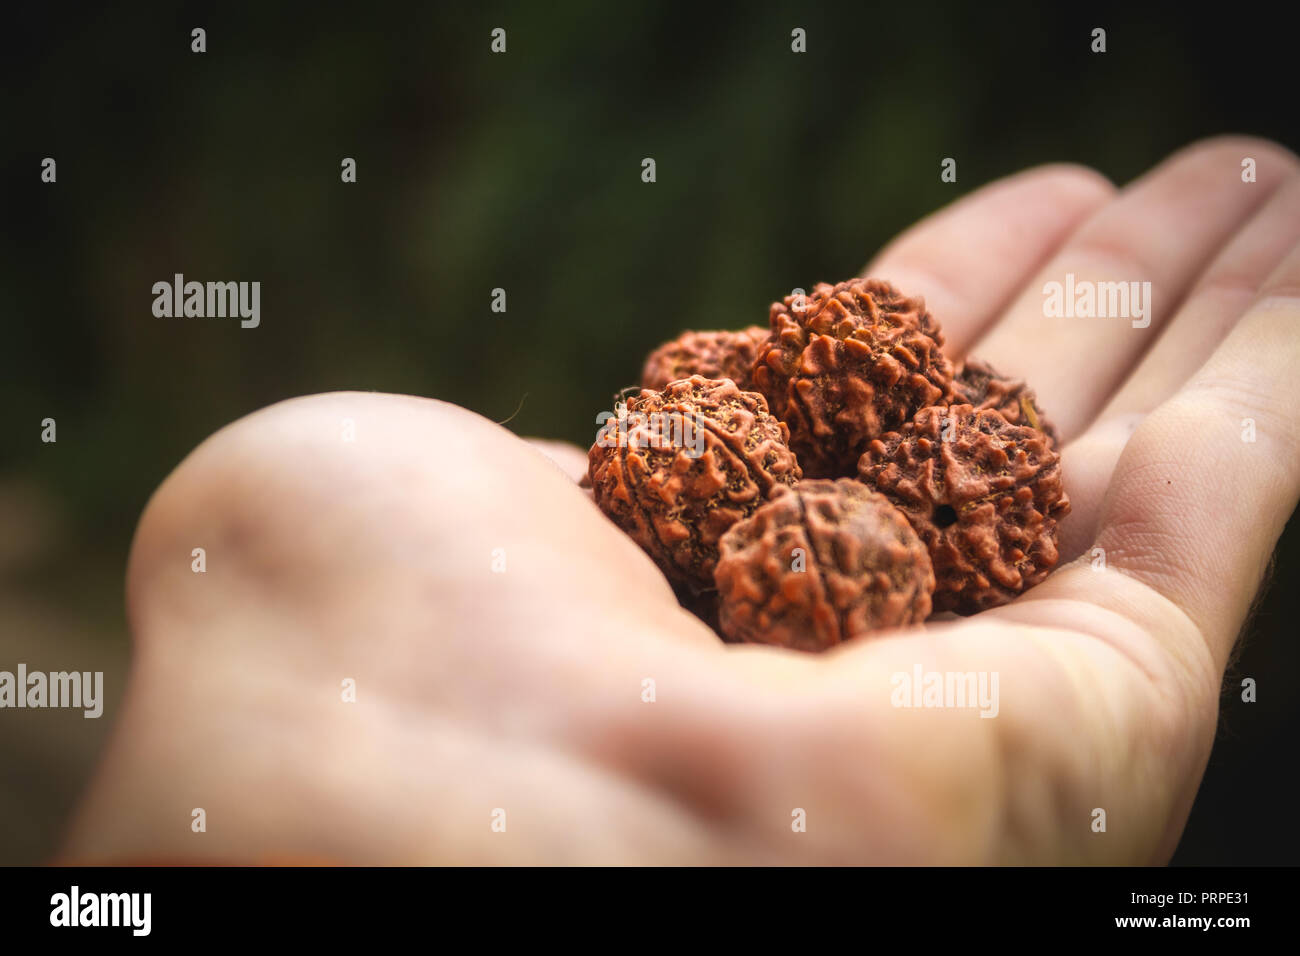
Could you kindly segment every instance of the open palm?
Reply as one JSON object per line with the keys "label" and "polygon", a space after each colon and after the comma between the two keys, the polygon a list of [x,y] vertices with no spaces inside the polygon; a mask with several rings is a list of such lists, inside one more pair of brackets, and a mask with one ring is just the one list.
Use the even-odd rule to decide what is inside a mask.
{"label": "open palm", "polygon": [[[1090,171],[1062,166],[1035,169],[977,191],[906,232],[866,269],[927,300],[954,356],[970,353],[1031,384],[1062,434],[1064,480],[1074,508],[1062,527],[1062,565],[1040,586],[992,612],[849,642],[821,655],[725,644],[677,605],[658,569],[573,484],[586,462],[579,448],[525,442],[470,412],[430,400],[349,392],[284,402],[227,427],[196,450],[159,489],[140,523],[127,580],[135,659],[124,714],[65,844],[64,859],[394,862],[1163,862],[1173,853],[1210,751],[1224,666],[1300,488],[1300,425],[1289,406],[1300,348],[1300,162],[1276,144],[1233,138],[1195,144],[1120,192]],[[1043,285],[1069,275],[1077,281],[1150,281],[1153,309],[1146,329],[1121,318],[1045,318]],[[922,673],[997,675],[996,717],[971,708],[896,707],[895,676]],[[193,572],[192,549],[205,548],[206,572]],[[1255,160],[1258,182],[1242,182],[1244,159]],[[193,809],[205,810],[206,833],[191,828]]]}

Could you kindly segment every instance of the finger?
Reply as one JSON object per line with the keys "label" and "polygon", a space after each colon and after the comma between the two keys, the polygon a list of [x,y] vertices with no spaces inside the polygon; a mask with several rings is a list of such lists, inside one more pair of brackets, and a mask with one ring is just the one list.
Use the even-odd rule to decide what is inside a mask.
{"label": "finger", "polygon": [[863,274],[888,279],[908,295],[920,294],[944,331],[950,355],[959,356],[985,325],[995,317],[1076,226],[1111,198],[1115,188],[1101,175],[1084,167],[1063,164],[1040,167],[994,182],[936,212],[897,237],[868,264]]}
{"label": "finger", "polygon": [[[1082,432],[1154,339],[1161,325],[1173,314],[1205,264],[1256,210],[1271,189],[1294,168],[1294,157],[1277,145],[1249,138],[1220,138],[1199,143],[1178,153],[1127,188],[1114,201],[1084,224],[1045,268],[1034,277],[1006,315],[971,351],[1010,376],[1030,380],[1065,441]],[[1249,189],[1240,181],[1243,157],[1256,159],[1260,189]]]}
{"label": "finger", "polygon": [[[1292,162],[1291,172],[1210,266],[1170,324],[1099,417],[1150,411],[1183,384],[1207,359],[1251,303],[1263,283],[1300,239],[1300,162]],[[1260,182],[1242,188],[1264,187]]]}
{"label": "finger", "polygon": [[549,460],[572,480],[579,481],[587,475],[588,463],[586,452],[576,446],[566,442],[536,438],[526,438],[525,441]]}
{"label": "finger", "polygon": [[1211,354],[1216,346],[1240,318],[1264,282],[1291,248],[1300,242],[1300,175],[1291,175],[1211,264],[1180,310],[1128,380],[1086,432],[1064,450],[1064,466],[1070,478],[1071,516],[1062,526],[1059,545],[1063,562],[1072,559],[1093,543],[1103,495],[1125,445],[1144,415],[1176,391]]}
{"label": "finger", "polygon": [[[1300,426],[1291,403],[1300,348],[1300,250],[1298,246],[1266,282],[1255,302],[1212,356],[1177,394],[1146,417],[1124,450],[1102,509],[1101,526],[1096,543],[1108,573],[1118,572],[1147,586],[1139,599],[1129,598],[1114,610],[1148,620],[1147,629],[1172,654],[1183,661],[1202,639],[1215,675],[1221,673],[1277,539],[1300,494]],[[1087,569],[1077,565],[1062,573],[1060,587],[1075,588],[1079,597],[1105,604],[1110,589],[1100,588]]]}

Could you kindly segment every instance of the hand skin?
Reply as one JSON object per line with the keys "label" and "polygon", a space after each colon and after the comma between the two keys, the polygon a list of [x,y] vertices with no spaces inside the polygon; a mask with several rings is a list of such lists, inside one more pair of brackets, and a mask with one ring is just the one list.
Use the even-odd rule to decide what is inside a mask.
{"label": "hand skin", "polygon": [[[865,271],[925,295],[955,354],[973,353],[1030,382],[1064,438],[1064,477],[1075,508],[1064,524],[1062,564],[1044,583],[1003,609],[847,643],[818,656],[759,646],[727,646],[681,609],[651,561],[603,516],[572,480],[586,466],[580,449],[521,440],[473,413],[433,400],[374,394],[327,394],[284,402],[232,424],[201,445],[162,485],[143,514],[129,564],[126,598],[136,652],[123,714],[59,855],[60,862],[625,863],[1165,863],[1173,853],[1210,753],[1224,668],[1279,534],[1300,495],[1300,425],[1291,406],[1300,354],[1300,161],[1278,145],[1223,137],[1190,146],[1120,192],[1096,173],[1068,165],[1038,168],[985,187],[925,220],[888,246]],[[1147,330],[1120,319],[1044,319],[1042,286],[1070,271],[1080,280],[1151,280],[1154,312]],[[892,707],[892,673],[997,671],[999,713]],[[1240,181],[1242,158],[1257,160],[1258,183]],[[194,547],[206,548],[207,573],[190,570]],[[206,810],[207,832],[191,832],[191,810]],[[343,679],[356,680],[356,703],[341,702]],[[795,807],[806,811],[806,833],[791,830]],[[355,442],[341,441],[343,419],[355,421]],[[642,701],[643,679],[655,680],[656,701]],[[1106,832],[1093,832],[1094,808],[1105,810]],[[505,573],[491,569],[496,548],[505,549]],[[506,832],[493,832],[494,810],[505,810]]]}

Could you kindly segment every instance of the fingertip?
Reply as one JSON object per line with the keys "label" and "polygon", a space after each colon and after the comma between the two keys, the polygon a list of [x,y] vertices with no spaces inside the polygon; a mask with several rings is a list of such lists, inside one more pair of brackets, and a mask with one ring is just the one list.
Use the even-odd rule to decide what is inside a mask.
{"label": "fingertip", "polygon": [[1254,160],[1258,170],[1257,175],[1262,179],[1293,174],[1300,170],[1300,156],[1282,144],[1262,137],[1236,133],[1224,133],[1193,142],[1171,154],[1168,159],[1148,175],[1152,175],[1165,165],[1206,163],[1212,165],[1223,165],[1237,170],[1246,159]]}
{"label": "fingertip", "polygon": [[1038,190],[1047,190],[1059,201],[1082,207],[1094,207],[1112,199],[1119,189],[1112,180],[1100,171],[1082,164],[1069,162],[1054,162],[1040,165],[998,181],[994,185],[1005,185]]}

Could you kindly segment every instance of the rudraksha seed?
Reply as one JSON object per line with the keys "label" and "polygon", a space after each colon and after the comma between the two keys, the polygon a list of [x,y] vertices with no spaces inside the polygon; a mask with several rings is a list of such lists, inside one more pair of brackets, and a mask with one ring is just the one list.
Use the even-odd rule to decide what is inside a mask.
{"label": "rudraksha seed", "polygon": [[752,516],[735,524],[721,539],[721,556],[715,571],[721,630],[730,640],[770,644],[816,652],[870,631],[921,622],[929,613],[935,581],[927,550],[902,514],[883,496],[852,479],[802,481],[792,488],[778,488]]}
{"label": "rudraksha seed", "polygon": [[954,390],[958,401],[979,408],[992,408],[998,410],[1012,425],[1027,425],[1043,431],[1051,440],[1054,446],[1059,447],[1059,436],[1053,423],[1043,414],[1033,390],[1029,389],[1024,381],[1003,376],[985,362],[975,359],[969,359],[957,370],[954,380]]}
{"label": "rudraksha seed", "polygon": [[647,552],[671,580],[699,590],[712,587],[719,538],[734,522],[750,515],[776,486],[795,483],[802,473],[789,447],[787,427],[771,415],[761,394],[741,390],[732,380],[694,377],[672,382],[662,391],[644,389],[602,427],[589,453],[589,471],[596,504]]}
{"label": "rudraksha seed", "polygon": [[858,460],[871,440],[903,426],[920,408],[952,399],[952,365],[942,353],[943,335],[920,298],[905,297],[887,281],[857,278],[833,286],[820,284],[801,302],[794,295],[770,307],[770,337],[760,348],[752,374],[752,387],[766,396],[773,413],[790,427],[790,444],[808,477],[852,477]]}
{"label": "rudraksha seed", "polygon": [[642,387],[661,391],[668,383],[698,374],[709,379],[732,379],[743,389],[748,388],[750,376],[759,346],[769,337],[769,328],[761,326],[753,326],[741,331],[687,331],[675,339],[660,346],[648,356],[642,374]]}
{"label": "rudraksha seed", "polygon": [[1043,579],[1058,560],[1057,523],[1070,511],[1069,499],[1062,486],[1060,457],[1044,433],[1038,429],[1010,424],[998,410],[956,405],[923,408],[904,429],[873,441],[859,463],[861,481],[887,496],[906,517],[929,550],[936,580],[933,609],[969,614],[1005,603]]}

